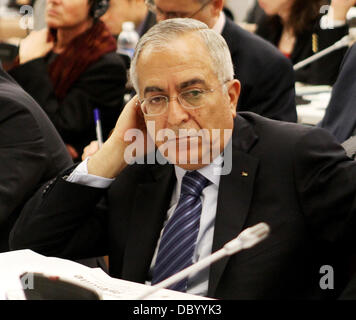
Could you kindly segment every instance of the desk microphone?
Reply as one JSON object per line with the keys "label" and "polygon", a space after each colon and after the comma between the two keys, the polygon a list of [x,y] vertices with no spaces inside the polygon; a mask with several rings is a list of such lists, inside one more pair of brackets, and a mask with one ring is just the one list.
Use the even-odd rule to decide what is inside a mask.
{"label": "desk microphone", "polygon": [[166,288],[179,281],[187,277],[191,274],[198,272],[207,267],[213,263],[223,258],[234,254],[244,249],[247,249],[252,247],[267,237],[270,231],[269,226],[265,223],[260,223],[256,225],[248,228],[243,231],[235,238],[224,245],[223,248],[217,251],[209,256],[186,268],[166,279],[149,288],[146,292],[136,298],[136,300],[142,300],[161,289]]}
{"label": "desk microphone", "polygon": [[293,67],[295,71],[300,69],[323,57],[332,52],[342,48],[345,47],[351,47],[356,41],[356,17],[351,18],[347,21],[349,28],[349,34],[345,36],[335,43],[329,47],[294,65]]}

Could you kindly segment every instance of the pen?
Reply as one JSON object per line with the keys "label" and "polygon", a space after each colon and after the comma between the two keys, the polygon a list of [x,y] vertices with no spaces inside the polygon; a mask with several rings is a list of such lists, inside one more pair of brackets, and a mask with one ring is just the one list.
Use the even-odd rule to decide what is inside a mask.
{"label": "pen", "polygon": [[95,108],[94,111],[94,117],[96,128],[96,134],[99,147],[100,149],[103,143],[102,131],[100,117],[99,109],[97,108]]}

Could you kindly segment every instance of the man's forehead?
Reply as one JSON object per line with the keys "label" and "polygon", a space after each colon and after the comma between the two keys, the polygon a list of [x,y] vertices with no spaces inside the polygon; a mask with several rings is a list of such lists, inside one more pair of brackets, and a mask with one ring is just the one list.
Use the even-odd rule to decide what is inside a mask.
{"label": "man's forehead", "polygon": [[168,72],[175,73],[173,72],[187,73],[191,72],[204,74],[214,69],[212,63],[211,57],[208,52],[203,50],[197,42],[194,47],[191,45],[178,44],[175,42],[171,42],[171,47],[155,48],[147,48],[141,52],[137,62],[137,69],[140,74],[144,70],[146,74],[153,72],[167,73]]}
{"label": "man's forehead", "polygon": [[[202,75],[190,78],[189,77],[185,80],[181,80],[176,83],[175,84],[175,88],[180,91],[184,90],[192,86],[196,86],[198,85],[204,87],[205,87],[209,84],[207,82]],[[165,86],[160,84],[156,85],[149,85],[149,84],[143,88],[143,91],[144,95],[145,95],[152,92],[164,92],[168,89]],[[155,84],[155,81],[151,82]],[[156,82],[159,83],[160,81]]]}

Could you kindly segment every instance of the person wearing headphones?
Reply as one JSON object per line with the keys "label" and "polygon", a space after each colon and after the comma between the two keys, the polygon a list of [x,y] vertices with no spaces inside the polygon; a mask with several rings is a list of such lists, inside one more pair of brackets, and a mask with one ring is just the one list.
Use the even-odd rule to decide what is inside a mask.
{"label": "person wearing headphones", "polygon": [[123,97],[127,79],[124,61],[116,52],[116,41],[104,23],[99,18],[108,10],[109,0],[47,0],[46,13],[47,28],[31,32],[28,37],[21,41],[17,63],[9,72],[15,79],[40,105],[50,118],[66,144],[67,148],[74,160],[82,153],[82,148],[95,138],[95,125],[93,112],[94,108],[100,108],[103,133],[104,140],[115,125],[116,120],[122,109]]}

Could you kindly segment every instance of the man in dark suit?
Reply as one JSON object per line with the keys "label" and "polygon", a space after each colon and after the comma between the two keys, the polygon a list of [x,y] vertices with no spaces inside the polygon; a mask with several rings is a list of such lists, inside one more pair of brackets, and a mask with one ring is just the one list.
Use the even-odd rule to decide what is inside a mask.
{"label": "man in dark suit", "polygon": [[356,134],[356,45],[353,45],[346,54],[337,81],[333,87],[332,96],[323,119],[320,123],[319,126],[328,130],[335,136],[340,143],[345,141],[350,137]]}
{"label": "man in dark suit", "polygon": [[290,61],[286,58],[271,44],[259,37],[241,28],[226,16],[223,11],[223,0],[148,0],[146,2],[150,10],[156,14],[157,21],[176,17],[187,18],[193,18],[206,23],[209,27],[222,34],[228,45],[231,53],[234,66],[236,79],[241,82],[242,90],[241,95],[239,100],[238,111],[251,111],[266,117],[273,119],[293,122],[297,121],[295,101],[294,76],[294,72]]}
{"label": "man in dark suit", "polygon": [[0,67],[0,252],[9,251],[8,241],[9,233],[25,202],[35,191],[42,184],[57,175],[63,170],[71,166],[72,162],[60,137],[48,118],[35,101]]}
{"label": "man in dark suit", "polygon": [[[12,249],[28,247],[43,254],[71,258],[77,258],[109,254],[111,276],[144,283],[156,283],[162,274],[168,276],[216,251],[246,228],[265,221],[271,228],[270,236],[255,247],[219,261],[201,272],[189,276],[184,285],[173,289],[201,295],[226,299],[323,298],[338,296],[348,280],[346,270],[349,251],[355,251],[356,199],[356,163],[347,157],[342,147],[324,130],[268,119],[249,112],[236,113],[236,108],[240,91],[240,82],[234,78],[232,61],[227,44],[222,37],[197,20],[189,19],[169,19],[151,28],[140,40],[130,70],[132,81],[138,96],[133,98],[124,109],[112,134],[100,150],[77,167],[53,180],[37,192],[24,209],[12,232],[10,241]],[[333,267],[335,276],[331,283],[333,290],[326,290],[320,271],[325,264]],[[108,198],[108,207],[103,206],[102,198]],[[154,146],[149,138],[153,140],[158,151],[153,153]]]}

